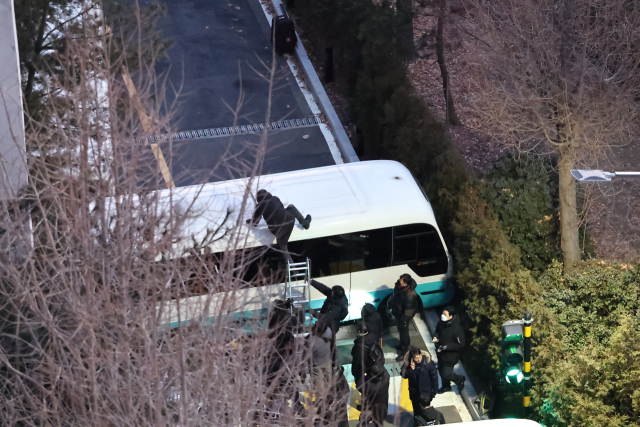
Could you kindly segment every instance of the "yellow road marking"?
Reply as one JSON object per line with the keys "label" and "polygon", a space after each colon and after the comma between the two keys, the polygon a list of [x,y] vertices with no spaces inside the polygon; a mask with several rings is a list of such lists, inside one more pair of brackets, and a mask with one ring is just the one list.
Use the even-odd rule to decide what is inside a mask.
{"label": "yellow road marking", "polygon": [[[409,412],[413,412],[413,407],[409,396],[408,383],[408,379],[402,379],[400,390],[400,395],[397,401],[399,409]],[[355,383],[351,383],[351,402],[349,408],[349,412],[348,416],[349,420],[358,420],[361,412],[356,409],[356,406],[361,403],[360,393],[355,390]],[[394,404],[396,401],[392,396],[389,403]]]}
{"label": "yellow road marking", "polygon": [[[123,73],[123,79],[138,115],[145,132],[149,134],[153,133],[153,126],[150,117],[147,115],[145,110],[137,95],[137,91],[131,78],[126,69]],[[160,148],[157,144],[150,144],[151,148],[156,159],[168,189],[175,188],[170,171]]]}
{"label": "yellow road marking", "polygon": [[408,379],[404,378],[406,379],[402,379],[401,392],[399,403],[399,407],[409,412],[413,412],[413,407],[409,396],[408,383]]}
{"label": "yellow road marking", "polygon": [[355,381],[350,384],[351,399],[350,404],[348,410],[348,420],[359,420],[360,414],[361,412],[356,409],[356,406],[361,403],[360,393],[356,389]]}
{"label": "yellow road marking", "polygon": [[164,179],[168,188],[170,189],[175,187],[171,174],[162,152],[160,148],[157,144],[150,144],[152,150],[155,156]]}

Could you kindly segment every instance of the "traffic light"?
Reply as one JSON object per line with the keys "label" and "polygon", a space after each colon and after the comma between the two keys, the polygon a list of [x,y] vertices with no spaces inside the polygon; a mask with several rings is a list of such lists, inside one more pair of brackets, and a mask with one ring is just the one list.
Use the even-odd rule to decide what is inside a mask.
{"label": "traffic light", "polygon": [[509,384],[519,384],[524,380],[523,367],[523,334],[523,320],[510,320],[502,324],[501,364],[502,374],[505,380]]}

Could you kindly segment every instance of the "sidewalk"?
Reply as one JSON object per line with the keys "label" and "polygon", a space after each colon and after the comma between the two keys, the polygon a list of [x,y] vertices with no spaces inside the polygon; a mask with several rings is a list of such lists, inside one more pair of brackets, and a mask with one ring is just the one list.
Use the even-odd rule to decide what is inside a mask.
{"label": "sidewalk", "polygon": [[[407,380],[401,378],[400,373],[402,363],[395,362],[396,353],[393,347],[399,343],[399,337],[396,327],[386,328],[383,338],[383,350],[385,354],[385,366],[391,377],[389,392],[389,410],[385,426],[413,427],[413,409],[409,397]],[[337,336],[337,343],[339,359],[345,368],[345,374],[351,386],[351,394],[349,404],[349,418],[351,426],[356,426],[360,413],[356,408],[360,401],[360,393],[355,390],[355,385],[351,371],[351,350],[356,334],[356,325],[349,325],[341,328]],[[455,385],[451,385],[453,391],[437,395],[432,403],[445,417],[447,423],[464,422],[471,422],[473,418]],[[435,347],[427,326],[420,316],[415,316],[410,333],[412,345],[428,350],[437,362]],[[472,386],[467,382],[466,389]]]}

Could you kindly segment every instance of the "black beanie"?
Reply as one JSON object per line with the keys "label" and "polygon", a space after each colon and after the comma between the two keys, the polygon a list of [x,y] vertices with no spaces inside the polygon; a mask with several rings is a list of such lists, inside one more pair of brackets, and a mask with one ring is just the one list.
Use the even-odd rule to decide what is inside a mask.
{"label": "black beanie", "polygon": [[370,303],[366,303],[363,307],[361,311],[362,318],[363,317],[367,317],[373,315],[376,311],[375,307],[371,304]]}
{"label": "black beanie", "polygon": [[456,315],[456,311],[454,307],[449,305],[444,308],[443,311],[447,311],[448,312],[450,316],[452,316]]}

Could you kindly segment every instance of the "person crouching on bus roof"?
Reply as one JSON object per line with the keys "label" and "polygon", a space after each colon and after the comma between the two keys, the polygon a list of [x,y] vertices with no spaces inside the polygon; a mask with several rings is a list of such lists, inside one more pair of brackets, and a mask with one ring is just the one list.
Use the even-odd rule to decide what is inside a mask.
{"label": "person crouching on bus roof", "polygon": [[397,348],[399,355],[395,361],[402,361],[410,345],[409,324],[419,309],[419,297],[415,290],[417,285],[410,275],[405,273],[401,275],[395,286],[391,303],[391,309],[392,315],[396,318],[398,331],[400,336],[400,342]]}
{"label": "person crouching on bus roof", "polygon": [[257,192],[256,200],[257,204],[254,212],[252,218],[247,220],[247,224],[256,225],[263,216],[270,231],[276,238],[276,243],[286,260],[293,264],[293,261],[288,251],[287,245],[293,229],[296,219],[306,229],[308,229],[312,218],[309,214],[304,218],[295,206],[290,204],[286,209],[278,197],[274,196],[266,190],[262,189]]}
{"label": "person crouching on bus roof", "polygon": [[316,317],[321,317],[325,320],[327,324],[331,329],[335,338],[340,326],[340,322],[346,318],[348,314],[348,300],[345,294],[344,288],[341,286],[335,286],[331,288],[317,281],[312,279],[310,283],[313,287],[327,297],[320,310],[320,316],[316,313],[311,313]]}

